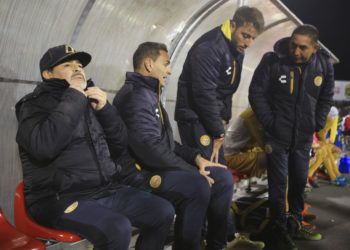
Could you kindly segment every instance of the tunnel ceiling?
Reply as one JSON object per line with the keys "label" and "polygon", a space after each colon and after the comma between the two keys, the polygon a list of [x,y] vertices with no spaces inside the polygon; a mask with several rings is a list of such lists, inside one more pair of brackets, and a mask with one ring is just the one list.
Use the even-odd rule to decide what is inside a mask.
{"label": "tunnel ceiling", "polygon": [[[243,4],[259,7],[264,14],[268,28],[276,26],[280,22],[290,21],[295,24],[299,21],[291,14],[287,15],[288,11],[283,11],[283,5],[278,1],[261,0],[237,1],[218,0],[212,1],[198,0],[192,1],[186,0],[67,0],[1,0],[0,15],[1,30],[0,39],[0,77],[7,80],[28,82],[40,80],[38,65],[41,55],[50,47],[66,43],[72,44],[75,48],[86,51],[92,54],[93,60],[87,69],[89,75],[104,89],[113,92],[119,89],[124,80],[125,72],[132,69],[131,57],[138,44],[144,41],[155,41],[162,42],[168,45],[171,51],[175,51],[174,57],[181,53],[182,43],[187,42],[187,48],[198,35],[218,25],[225,19],[229,18],[237,7]],[[255,50],[261,53],[270,48],[271,42],[286,34],[286,30],[276,29],[270,36],[264,36],[267,41],[263,40]],[[191,32],[191,40],[183,41]],[[173,75],[177,76],[179,72],[175,70]],[[177,60],[181,66],[182,60]]]}

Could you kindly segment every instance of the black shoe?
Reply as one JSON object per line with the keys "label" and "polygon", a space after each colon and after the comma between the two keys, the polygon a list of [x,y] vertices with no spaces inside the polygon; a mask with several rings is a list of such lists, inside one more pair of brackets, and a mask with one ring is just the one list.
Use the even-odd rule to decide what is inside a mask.
{"label": "black shoe", "polygon": [[279,231],[276,231],[276,232],[272,240],[273,240],[272,245],[271,243],[272,248],[270,249],[281,250],[298,250],[297,246],[295,244],[292,239],[289,235],[287,231],[279,229]]}
{"label": "black shoe", "polygon": [[288,215],[287,220],[287,230],[288,234],[292,237],[294,237],[295,234],[299,231],[300,225],[300,224],[296,218],[292,215]]}
{"label": "black shoe", "polygon": [[259,240],[265,242],[265,246],[266,245],[264,249],[273,250],[298,250],[298,249],[293,241],[291,237],[285,229],[278,225],[270,222],[264,229],[264,230],[258,233],[252,234],[250,235],[250,239],[253,240]]}

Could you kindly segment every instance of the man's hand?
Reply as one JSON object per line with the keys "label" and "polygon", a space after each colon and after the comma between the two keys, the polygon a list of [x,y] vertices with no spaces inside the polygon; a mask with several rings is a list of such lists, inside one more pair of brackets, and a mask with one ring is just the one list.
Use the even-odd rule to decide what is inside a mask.
{"label": "man's hand", "polygon": [[215,183],[214,180],[215,179],[213,179],[208,175],[210,175],[210,171],[203,170],[199,170],[199,172],[202,176],[206,178],[210,187]]}
{"label": "man's hand", "polygon": [[210,158],[210,161],[213,162],[218,163],[219,157],[219,153],[220,149],[224,142],[224,138],[216,138],[218,139],[214,139],[213,144],[213,149],[212,154]]}
{"label": "man's hand", "polygon": [[107,94],[99,88],[97,87],[89,87],[85,92],[86,96],[91,100],[91,105],[94,110],[99,110],[103,108],[106,105],[107,101]]}
{"label": "man's hand", "polygon": [[206,168],[207,167],[219,167],[224,168],[226,169],[227,167],[219,163],[216,163],[209,161],[198,154],[195,159],[196,166],[198,167],[199,171],[200,174],[204,176],[207,180],[210,186],[212,186],[213,183],[214,185],[214,181],[210,176],[209,178],[210,172],[211,171],[207,171]]}

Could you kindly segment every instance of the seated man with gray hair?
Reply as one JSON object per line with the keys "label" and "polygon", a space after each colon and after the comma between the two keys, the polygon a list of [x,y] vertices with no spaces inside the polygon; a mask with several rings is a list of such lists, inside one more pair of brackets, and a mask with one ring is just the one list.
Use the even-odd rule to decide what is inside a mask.
{"label": "seated man with gray hair", "polygon": [[174,209],[169,202],[157,196],[123,185],[119,182],[121,168],[133,162],[127,153],[127,141],[126,130],[115,107],[109,104],[106,93],[94,85],[91,80],[87,81],[84,68],[92,59],[89,53],[75,51],[70,45],[61,45],[49,49],[40,60],[40,70],[43,80],[32,92],[21,99],[16,105],[16,113],[19,124],[16,138],[22,162],[25,198],[28,212],[37,222],[45,226],[71,231],[87,239],[93,244],[95,249],[112,250],[127,250],[130,242],[132,226],[139,227],[140,233],[136,245],[136,249],[162,250],[167,235],[174,216]]}

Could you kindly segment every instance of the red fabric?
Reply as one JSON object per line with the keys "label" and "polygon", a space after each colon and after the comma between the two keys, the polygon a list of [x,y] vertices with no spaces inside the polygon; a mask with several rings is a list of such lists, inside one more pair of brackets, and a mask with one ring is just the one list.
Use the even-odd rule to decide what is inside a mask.
{"label": "red fabric", "polygon": [[344,131],[346,132],[350,132],[350,116],[348,116],[345,118],[344,125]]}

